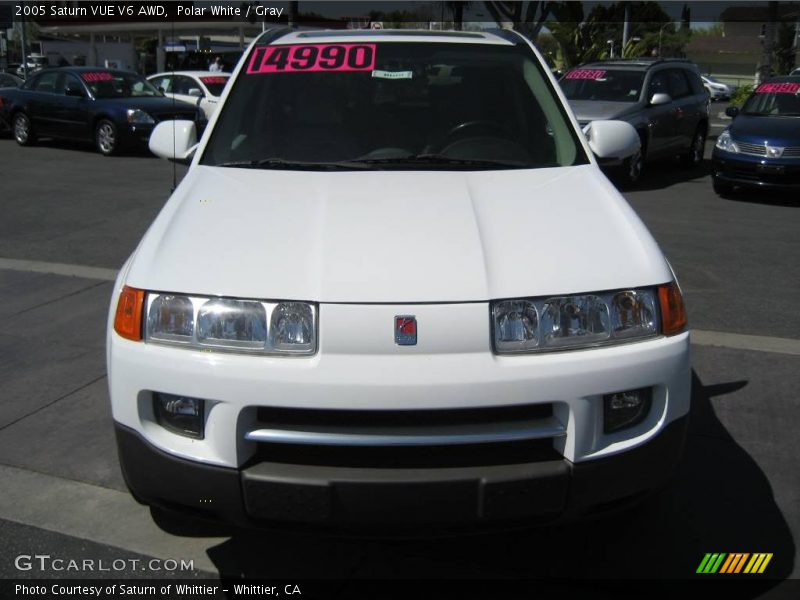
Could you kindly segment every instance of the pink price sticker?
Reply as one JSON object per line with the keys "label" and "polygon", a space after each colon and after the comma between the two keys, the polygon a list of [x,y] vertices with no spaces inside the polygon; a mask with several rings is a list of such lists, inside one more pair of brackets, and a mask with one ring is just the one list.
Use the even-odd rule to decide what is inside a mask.
{"label": "pink price sticker", "polygon": [[86,72],[81,74],[81,78],[86,82],[111,81],[115,79],[112,73],[108,72]]}
{"label": "pink price sticker", "polygon": [[375,70],[376,44],[315,44],[313,45],[281,45],[258,47],[254,50],[247,68],[247,74],[262,74],[296,72],[345,71],[371,71]]}
{"label": "pink price sticker", "polygon": [[227,83],[228,79],[227,77],[217,76],[209,76],[207,77],[200,77],[201,82],[207,85],[216,85],[218,84],[223,85]]}
{"label": "pink price sticker", "polygon": [[760,85],[756,88],[755,93],[760,94],[765,94],[770,93],[777,94],[781,93],[790,94],[798,94],[800,91],[800,83],[788,82],[783,83],[765,83]]}
{"label": "pink price sticker", "polygon": [[595,80],[603,78],[606,74],[606,70],[582,69],[576,69],[567,73],[564,79],[577,80]]}

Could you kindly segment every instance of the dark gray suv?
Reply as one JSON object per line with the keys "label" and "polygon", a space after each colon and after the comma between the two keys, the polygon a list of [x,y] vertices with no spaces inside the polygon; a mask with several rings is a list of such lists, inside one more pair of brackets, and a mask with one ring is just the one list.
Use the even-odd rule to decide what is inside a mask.
{"label": "dark gray suv", "polygon": [[[622,120],[631,123],[639,134],[641,141],[641,152],[629,157],[622,157],[615,163],[623,165],[622,174],[627,182],[634,183],[640,178],[646,160],[679,155],[686,166],[695,166],[702,162],[707,131],[710,99],[695,65],[689,61],[676,59],[630,59],[593,62],[568,71],[561,80],[561,85],[579,123],[583,126],[594,120]],[[615,166],[613,161],[604,161],[605,166]]]}

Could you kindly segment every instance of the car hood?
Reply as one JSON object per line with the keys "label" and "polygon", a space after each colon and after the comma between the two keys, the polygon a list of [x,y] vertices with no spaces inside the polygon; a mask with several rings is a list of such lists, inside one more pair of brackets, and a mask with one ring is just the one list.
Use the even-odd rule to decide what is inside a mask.
{"label": "car hood", "polygon": [[138,109],[156,114],[173,112],[174,110],[185,111],[189,111],[196,110],[195,105],[185,102],[165,97],[128,97],[124,98],[118,98],[98,99],[98,102],[105,103],[122,108]]}
{"label": "car hood", "polygon": [[126,284],[143,289],[235,297],[353,303],[400,303],[476,301],[500,298],[587,292],[659,284],[671,279],[670,270],[656,244],[636,214],[594,165],[532,170],[464,172],[414,171],[305,172],[193,166],[142,240],[131,264]]}
{"label": "car hood", "polygon": [[631,111],[636,105],[635,103],[625,102],[605,102],[581,100],[571,100],[569,103],[577,119],[582,122],[596,120],[615,119]]}
{"label": "car hood", "polygon": [[732,137],[737,140],[752,143],[761,144],[765,143],[772,146],[800,146],[800,117],[758,116],[750,116],[741,114],[734,119],[729,130]]}

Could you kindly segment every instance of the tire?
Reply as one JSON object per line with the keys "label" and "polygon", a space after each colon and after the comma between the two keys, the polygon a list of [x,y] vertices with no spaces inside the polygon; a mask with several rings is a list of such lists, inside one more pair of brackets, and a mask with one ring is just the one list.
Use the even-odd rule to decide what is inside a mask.
{"label": "tire", "polygon": [[680,156],[682,165],[688,168],[693,168],[697,167],[702,163],[705,150],[706,132],[701,124],[696,130],[689,148],[685,153]]}
{"label": "tire", "polygon": [[717,177],[712,177],[712,184],[714,192],[718,195],[723,198],[727,198],[731,196],[733,192],[733,187],[731,184],[721,181]]}
{"label": "tire", "polygon": [[36,137],[29,117],[24,112],[18,112],[13,116],[11,127],[12,134],[17,143],[21,146],[28,146],[33,145],[36,141]]}
{"label": "tire", "polygon": [[97,124],[95,128],[95,144],[99,152],[105,156],[111,156],[117,153],[120,145],[117,128],[114,123],[106,119],[102,119]]}
{"label": "tire", "polygon": [[622,181],[628,186],[635,186],[641,179],[644,166],[644,157],[641,149],[624,161],[621,170]]}

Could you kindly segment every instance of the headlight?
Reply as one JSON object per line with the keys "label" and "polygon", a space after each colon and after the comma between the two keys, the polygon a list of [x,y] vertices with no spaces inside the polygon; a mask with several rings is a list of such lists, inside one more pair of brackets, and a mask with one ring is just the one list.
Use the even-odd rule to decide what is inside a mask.
{"label": "headlight", "polygon": [[127,121],[132,124],[154,124],[155,120],[147,113],[139,109],[127,109]]}
{"label": "headlight", "polygon": [[213,349],[245,353],[311,355],[316,351],[316,305],[300,302],[284,302],[280,303],[226,298],[214,298],[154,293],[148,293],[145,303],[146,323],[145,341],[153,343],[179,345],[196,349]]}
{"label": "headlight", "polygon": [[[622,342],[659,335],[660,331],[657,289],[633,289],[620,291],[534,299],[505,300],[492,303],[494,350],[499,353],[511,353],[568,349]],[[667,335],[680,332],[671,330]]]}
{"label": "headlight", "polygon": [[719,136],[716,142],[715,147],[721,150],[733,153],[738,153],[739,149],[735,142],[731,136],[728,130],[724,130]]}

